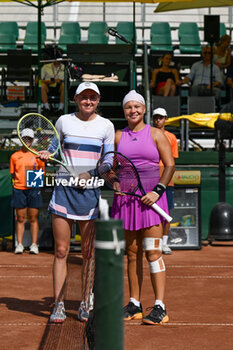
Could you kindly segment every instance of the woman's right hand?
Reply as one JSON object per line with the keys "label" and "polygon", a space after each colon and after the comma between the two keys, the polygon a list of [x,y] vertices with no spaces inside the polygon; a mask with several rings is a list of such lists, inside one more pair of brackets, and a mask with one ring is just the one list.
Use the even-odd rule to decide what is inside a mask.
{"label": "woman's right hand", "polygon": [[120,195],[125,196],[125,194],[120,192],[121,190],[120,184],[119,181],[115,181],[113,184],[113,188],[116,192],[117,195]]}
{"label": "woman's right hand", "polygon": [[38,154],[38,158],[45,162],[46,162],[48,161],[50,156],[51,156],[51,153],[48,151],[39,151]]}

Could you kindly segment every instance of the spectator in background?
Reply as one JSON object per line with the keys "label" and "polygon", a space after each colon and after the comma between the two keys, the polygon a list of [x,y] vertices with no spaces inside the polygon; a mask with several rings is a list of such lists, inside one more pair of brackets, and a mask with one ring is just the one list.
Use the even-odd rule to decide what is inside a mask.
{"label": "spectator in background", "polygon": [[53,62],[48,64],[46,64],[42,67],[41,74],[42,83],[41,88],[41,97],[44,108],[43,114],[44,113],[47,117],[50,113],[50,106],[48,102],[48,94],[52,87],[57,95],[58,93],[60,97],[60,101],[57,114],[60,116],[60,115],[64,114],[64,66],[61,62],[57,61]]}
{"label": "spectator in background", "polygon": [[228,67],[230,66],[231,62],[231,50],[229,46],[231,41],[231,37],[228,35],[223,35],[220,40],[213,49],[213,63],[215,63],[220,69],[222,76],[222,80],[225,85],[226,79],[226,74],[225,74]]}
{"label": "spectator in background", "polygon": [[[172,150],[172,154],[174,158],[178,158],[178,145],[176,136],[172,133],[168,132],[165,128],[165,124],[167,117],[167,113],[165,109],[161,108],[156,108],[153,112],[152,116],[153,118],[153,126],[161,130],[169,140]],[[172,254],[172,250],[171,249],[167,244],[170,225],[170,223],[164,220],[163,225],[163,241],[162,250],[164,254]],[[174,208],[174,183],[172,179],[169,183],[166,188],[166,193],[169,211],[170,210]],[[160,159],[159,168],[160,166],[160,175],[161,177],[164,169],[163,163]]]}
{"label": "spectator in background", "polygon": [[152,92],[154,95],[167,96],[175,96],[177,93],[177,86],[181,86],[181,80],[180,80],[178,71],[176,68],[172,68],[171,65],[172,55],[169,53],[165,53],[161,59],[161,67],[159,68],[155,68],[152,73],[152,80],[150,84],[150,88],[152,88]]}
{"label": "spectator in background", "polygon": [[[12,207],[16,209],[16,227],[17,245],[15,249],[15,254],[22,254],[24,250],[24,247],[22,243],[24,234],[26,218],[27,220],[27,216],[30,224],[30,231],[32,239],[32,243],[30,247],[30,253],[38,255],[39,251],[37,243],[39,227],[38,222],[38,215],[39,209],[42,205],[42,200],[40,188],[28,188],[26,185],[26,170],[37,170],[45,168],[44,163],[24,146],[21,149],[13,154],[10,159],[10,172],[12,175],[13,183],[12,204],[11,202]],[[34,137],[34,133],[32,129],[25,128],[22,132],[22,138],[29,148],[31,148]]]}
{"label": "spectator in background", "polygon": [[[202,60],[194,63],[191,68],[190,73],[183,79],[182,84],[186,84],[190,82],[192,83],[190,90],[190,96],[210,96],[211,94],[210,71],[211,73],[211,49],[209,45],[202,47]],[[218,107],[220,107],[221,97],[221,86],[223,85],[222,81],[221,74],[219,67],[214,63],[212,69],[213,69],[212,74],[213,78],[212,85],[213,94],[215,97]]]}

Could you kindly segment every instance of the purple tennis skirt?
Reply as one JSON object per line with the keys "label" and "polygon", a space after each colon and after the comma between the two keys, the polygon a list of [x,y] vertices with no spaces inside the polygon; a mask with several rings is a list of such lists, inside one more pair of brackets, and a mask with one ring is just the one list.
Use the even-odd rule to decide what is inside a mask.
{"label": "purple tennis skirt", "polygon": [[[119,219],[123,220],[124,229],[127,230],[134,231],[139,230],[143,228],[147,228],[156,225],[158,225],[165,220],[161,215],[156,212],[150,207],[142,203],[140,198],[135,196],[127,195],[123,196],[114,194],[111,216],[115,219]],[[143,186],[146,193],[150,192],[155,186],[155,184],[159,182],[159,178],[151,180],[151,177],[146,177],[142,178],[140,175]],[[156,203],[167,213],[169,213],[167,201],[166,192],[159,198],[159,199]],[[141,191],[137,189],[136,194],[142,195]]]}

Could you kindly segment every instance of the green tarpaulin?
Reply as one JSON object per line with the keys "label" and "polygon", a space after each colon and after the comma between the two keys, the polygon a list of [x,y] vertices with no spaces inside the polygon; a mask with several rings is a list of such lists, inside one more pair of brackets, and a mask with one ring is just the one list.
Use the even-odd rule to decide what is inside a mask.
{"label": "green tarpaulin", "polygon": [[2,169],[4,170],[0,170],[0,208],[1,218],[0,223],[1,221],[0,230],[0,237],[4,237],[13,234],[13,208],[12,210],[11,205],[12,185],[11,176],[9,172],[9,169]]}

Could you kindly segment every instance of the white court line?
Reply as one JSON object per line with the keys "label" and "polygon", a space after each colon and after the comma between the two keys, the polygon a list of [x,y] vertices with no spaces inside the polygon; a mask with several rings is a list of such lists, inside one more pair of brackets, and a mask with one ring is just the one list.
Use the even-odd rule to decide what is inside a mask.
{"label": "white court line", "polygon": [[[233,327],[233,323],[200,323],[182,322],[167,322],[169,323],[164,323],[158,326],[199,326],[197,327],[207,326],[220,327],[218,326],[227,327]],[[134,325],[142,326],[143,324],[139,322],[140,323],[133,322],[129,321],[131,322],[125,322],[124,324],[125,326],[132,325],[136,326]],[[149,324],[145,325],[148,326],[148,325]],[[155,326],[153,325],[152,325],[153,327]]]}
{"label": "white court line", "polygon": [[1,276],[0,274],[0,279],[4,279],[11,278],[9,279],[15,278],[13,279],[20,278],[48,278],[51,277],[47,275],[47,276],[30,275],[26,276],[28,275],[19,275],[5,276]]}
{"label": "white court line", "polygon": [[182,322],[177,322],[179,323],[173,322],[175,323],[168,323],[163,325],[172,326],[222,326],[233,327],[233,323],[198,323]]}
{"label": "white court line", "polygon": [[[186,265],[170,265],[166,264],[166,268],[224,268],[225,269],[230,268],[228,269],[233,268],[233,264],[232,266],[220,265],[211,266],[209,265],[196,265],[192,266]],[[2,264],[1,266],[0,264],[0,268],[49,268],[53,265],[6,265]],[[146,264],[145,266],[147,266]]]}
{"label": "white court line", "polygon": [[52,266],[52,263],[51,266],[45,265],[0,265],[0,268],[6,268],[4,267],[9,268],[35,268],[33,267],[38,268],[47,268]]}
{"label": "white court line", "polygon": [[22,326],[47,326],[47,323],[28,323],[23,322],[19,323],[0,323],[0,327],[9,326],[17,326],[15,327]]}
{"label": "white court line", "polygon": [[[220,268],[227,269],[232,269],[233,267],[233,265],[169,265],[167,262],[166,264],[166,268],[175,268],[179,269],[184,268],[190,269],[189,268],[197,269],[195,268],[206,269],[204,268],[211,269],[217,268],[220,269]],[[142,266],[146,268],[148,265],[148,263],[146,262],[144,262]]]}
{"label": "white court line", "polygon": [[[162,324],[159,326],[189,326],[204,327],[202,326],[217,327],[221,326],[224,327],[233,327],[233,323],[203,323],[179,322],[169,322],[167,323]],[[23,326],[47,326],[49,323],[31,323],[22,322],[20,323],[0,323],[0,327],[11,326],[16,326],[14,327]],[[127,326],[133,326],[137,325],[138,326],[142,326],[142,323],[138,322],[133,322],[129,321],[131,322],[125,322],[124,325]],[[56,326],[56,324],[50,323],[48,325],[55,326]],[[149,326],[147,325],[146,325],[147,327]],[[153,327],[155,326],[153,325],[152,325]]]}
{"label": "white court line", "polygon": [[166,267],[171,268],[233,268],[233,265],[228,265],[230,266],[224,265],[170,265],[166,264]]}
{"label": "white court line", "polygon": [[[202,276],[169,276],[167,275],[166,279],[233,279],[233,276],[212,276],[208,275]],[[150,279],[150,276],[144,276],[143,279]],[[128,279],[128,277],[126,276],[124,276],[124,279]]]}
{"label": "white court line", "polygon": [[206,275],[208,276],[167,276],[167,278],[174,279],[232,279],[233,277],[233,276],[210,276]]}

